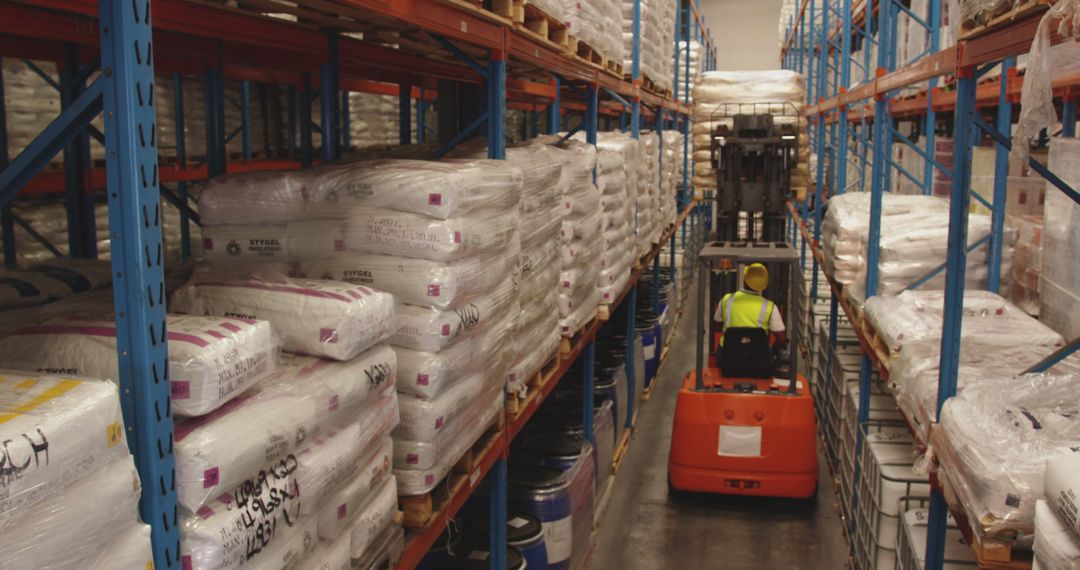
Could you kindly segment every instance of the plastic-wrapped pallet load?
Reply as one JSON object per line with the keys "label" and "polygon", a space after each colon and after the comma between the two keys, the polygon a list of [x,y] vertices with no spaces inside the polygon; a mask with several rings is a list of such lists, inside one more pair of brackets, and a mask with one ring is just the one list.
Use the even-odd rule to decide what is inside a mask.
{"label": "plastic-wrapped pallet load", "polygon": [[1080,454],[1074,449],[1066,449],[1062,448],[1055,453],[1047,460],[1045,482],[1045,493],[1046,501],[1062,522],[1075,535],[1080,537],[1080,517],[1078,519],[1080,500]]}
{"label": "plastic-wrapped pallet load", "polygon": [[[1080,312],[1080,206],[1047,181],[1046,191],[1045,222],[1042,238],[1043,254],[1039,288],[1041,309],[1040,318],[1050,326],[1070,339],[1080,336],[1080,321],[1077,317]],[[1068,138],[1055,138],[1050,144],[1049,169],[1073,188],[1080,187],[1080,141]]]}
{"label": "plastic-wrapped pallet load", "polygon": [[598,140],[598,184],[601,190],[604,209],[602,262],[603,273],[600,283],[600,303],[613,304],[628,282],[632,266],[640,249],[637,243],[637,201],[639,182],[637,166],[639,159],[639,146],[633,138],[621,133],[610,133]]}
{"label": "plastic-wrapped pallet load", "polygon": [[5,475],[0,482],[0,558],[7,569],[20,570],[101,567],[98,562],[108,554],[117,562],[132,558],[146,562],[145,554],[149,551],[149,532],[129,537],[133,528],[140,527],[137,511],[141,485],[126,443],[117,388],[111,382],[29,372],[1,371],[0,384],[0,437],[5,443]]}
{"label": "plastic-wrapped pallet load", "polygon": [[[561,336],[571,337],[595,316],[598,302],[598,270],[602,270],[602,262],[597,262],[602,232],[601,194],[593,183],[593,170],[597,167],[598,154],[595,146],[576,140],[565,141],[560,145],[554,146],[555,139],[545,139],[545,143],[552,145],[555,153],[564,166],[561,180],[563,209],[562,222],[558,237],[561,270],[558,282],[559,324]],[[577,292],[576,296],[566,294],[571,287]]]}
{"label": "plastic-wrapped pallet load", "polygon": [[977,535],[1029,545],[1034,525],[1035,503],[1043,498],[1047,459],[1062,448],[1080,446],[1080,423],[1075,395],[1080,385],[1080,375],[1042,375],[987,378],[969,387],[960,395],[947,401],[940,417],[940,439],[935,435],[936,453],[941,467],[940,472],[951,486],[967,513]]}
{"label": "plastic-wrapped pallet load", "polygon": [[1029,314],[1036,317],[1040,316],[1040,289],[1042,258],[1042,237],[1044,225],[1042,216],[1007,216],[1007,226],[1015,229],[1017,237],[1013,250],[1010,274],[1011,280],[1009,291],[1011,301]]}
{"label": "plastic-wrapped pallet load", "polygon": [[389,434],[398,422],[398,406],[394,389],[395,355],[387,346],[379,346],[346,363],[303,357],[288,357],[277,374],[240,399],[206,417],[180,423],[176,429],[178,499],[182,507],[181,548],[185,563],[196,569],[220,569],[241,567],[292,568],[291,560],[306,553],[319,535],[331,540],[369,510],[364,508],[373,497],[371,481],[389,478],[390,449]]}
{"label": "plastic-wrapped pallet load", "polygon": [[[889,380],[899,405],[914,428],[913,433],[923,444],[928,443],[930,425],[937,420],[937,403],[941,341],[936,339],[908,342],[890,366]],[[1000,375],[1018,375],[1055,352],[1058,347],[1050,346],[1003,346],[992,344],[982,344],[979,338],[969,338],[962,342],[957,379],[957,394],[961,393],[969,386],[977,384],[985,378]],[[1080,374],[1080,356],[1073,356],[1056,364],[1048,372],[1059,374]]]}
{"label": "plastic-wrapped pallet load", "polygon": [[799,137],[799,165],[793,173],[793,182],[798,181],[803,186],[809,175],[808,165],[810,158],[808,143],[805,133],[805,119],[801,118],[804,99],[805,79],[801,74],[786,70],[744,72],[710,71],[701,74],[693,89],[694,109],[693,145],[694,157],[694,188],[700,194],[716,191],[716,173],[711,164],[712,135],[716,127],[731,124],[731,117],[736,114],[770,113],[776,116],[778,123],[785,122],[798,125]]}
{"label": "plastic-wrapped pallet load", "polygon": [[388,294],[361,286],[329,281],[301,280],[281,277],[274,279],[236,277],[208,271],[196,276],[172,297],[172,308],[177,311],[200,315],[234,316],[246,319],[261,319],[270,322],[281,336],[284,350],[341,360],[351,359],[375,344],[388,338],[393,331],[394,321],[393,298]]}
{"label": "plastic-wrapped pallet load", "polygon": [[[1060,346],[1065,340],[1050,328],[1026,314],[998,295],[985,291],[965,291],[963,303],[965,313],[962,339],[989,346]],[[873,297],[865,302],[865,315],[892,353],[898,353],[908,343],[920,340],[940,340],[944,310],[944,291],[904,291],[895,297]]]}
{"label": "plastic-wrapped pallet load", "polygon": [[109,263],[105,261],[58,258],[54,260],[34,264],[24,269],[0,269],[0,310],[27,307],[69,297],[75,294],[106,287],[111,283],[111,271]]}
{"label": "plastic-wrapped pallet load", "polygon": [[[181,416],[198,416],[217,409],[274,371],[277,357],[277,344],[268,322],[251,320],[246,318],[169,315],[166,321],[173,412]],[[6,367],[77,374],[118,380],[118,371],[115,322],[110,318],[74,315],[58,317],[20,329],[0,340],[0,363]]]}

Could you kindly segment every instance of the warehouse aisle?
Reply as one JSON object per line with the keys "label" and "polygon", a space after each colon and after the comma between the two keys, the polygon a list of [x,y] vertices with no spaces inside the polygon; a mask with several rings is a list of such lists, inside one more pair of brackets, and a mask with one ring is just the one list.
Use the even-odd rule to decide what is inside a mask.
{"label": "warehouse aisle", "polygon": [[822,460],[822,482],[816,507],[790,501],[702,495],[669,496],[667,485],[667,460],[672,419],[678,386],[685,373],[693,367],[694,346],[691,341],[694,322],[694,301],[688,300],[686,313],[679,324],[672,349],[650,401],[642,408],[637,431],[617,475],[614,495],[597,533],[597,543],[588,566],[593,570],[722,569],[729,570],[793,569],[841,569],[847,561],[847,549],[839,520],[832,507],[835,497],[832,486],[827,483],[827,470]]}

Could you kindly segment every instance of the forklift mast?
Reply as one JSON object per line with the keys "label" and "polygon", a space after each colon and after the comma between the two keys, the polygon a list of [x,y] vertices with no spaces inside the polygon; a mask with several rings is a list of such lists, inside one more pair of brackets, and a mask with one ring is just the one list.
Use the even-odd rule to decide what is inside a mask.
{"label": "forklift mast", "polygon": [[[714,239],[725,242],[781,243],[785,241],[786,205],[791,196],[791,174],[798,161],[799,117],[797,109],[790,103],[763,103],[725,103],[717,107],[712,115],[711,158],[717,177],[717,191],[715,196],[716,234]],[[790,279],[788,269],[764,261],[772,279],[764,296],[774,301],[786,316]],[[714,310],[723,294],[737,290],[742,279],[738,267],[713,274],[710,307]]]}

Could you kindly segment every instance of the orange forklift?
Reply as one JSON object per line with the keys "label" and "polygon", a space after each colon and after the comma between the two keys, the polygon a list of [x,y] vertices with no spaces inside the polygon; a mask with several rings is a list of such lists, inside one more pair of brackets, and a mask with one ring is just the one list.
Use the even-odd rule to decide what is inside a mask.
{"label": "orange forklift", "polygon": [[[754,263],[766,264],[772,274],[781,277],[769,285],[768,298],[775,300],[785,315],[794,304],[792,284],[800,261],[796,249],[783,242],[783,210],[788,179],[785,164],[776,165],[794,151],[794,143],[772,130],[772,117],[759,115],[742,120],[735,116],[735,132],[722,140],[724,154],[744,168],[741,174],[724,180],[734,165],[720,163],[717,204],[717,240],[705,245],[699,256],[696,368],[686,375],[676,403],[668,467],[669,487],[679,491],[808,499],[816,496],[818,477],[817,435],[813,401],[806,378],[798,373],[797,330],[790,330],[788,347],[774,346],[764,328],[728,328],[721,332],[712,317],[723,295],[739,290],[744,267]],[[752,127],[739,133],[740,124]],[[743,192],[755,195],[746,201]],[[746,212],[745,204],[755,204]]]}

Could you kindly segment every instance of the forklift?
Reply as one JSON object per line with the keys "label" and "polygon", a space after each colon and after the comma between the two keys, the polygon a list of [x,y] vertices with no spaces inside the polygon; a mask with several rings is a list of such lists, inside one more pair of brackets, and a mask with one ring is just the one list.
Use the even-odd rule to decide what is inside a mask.
{"label": "forklift", "polygon": [[712,317],[723,295],[739,290],[745,265],[763,263],[775,278],[763,293],[786,316],[794,303],[793,283],[800,259],[796,250],[784,241],[786,201],[790,198],[790,172],[797,162],[798,116],[792,106],[790,116],[776,113],[778,104],[763,104],[765,112],[733,113],[730,125],[714,120],[713,157],[718,179],[716,202],[716,233],[699,254],[696,367],[686,375],[677,399],[668,467],[669,487],[678,491],[809,499],[816,497],[818,474],[814,405],[806,378],[798,373],[797,330],[790,330],[788,347],[776,346],[764,328],[729,328],[724,332]]}

